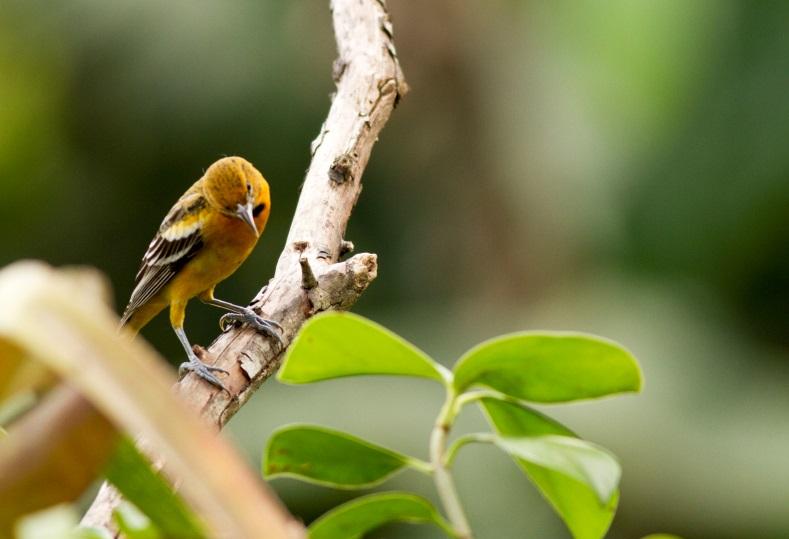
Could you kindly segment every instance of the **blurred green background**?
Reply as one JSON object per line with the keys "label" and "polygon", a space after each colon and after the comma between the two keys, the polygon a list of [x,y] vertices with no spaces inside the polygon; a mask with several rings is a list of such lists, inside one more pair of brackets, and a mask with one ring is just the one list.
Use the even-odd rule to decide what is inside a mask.
{"label": "blurred green background", "polygon": [[[569,329],[595,332],[619,340],[637,355],[645,371],[646,389],[638,396],[546,409],[584,436],[613,450],[623,462],[622,503],[609,537],[630,538],[666,530],[692,538],[789,537],[789,360],[789,3],[710,0],[646,2],[390,0],[397,47],[411,89],[375,147],[347,236],[360,250],[379,253],[380,275],[355,309],[405,336],[448,364],[478,340],[520,329]],[[273,185],[273,211],[268,230],[255,254],[219,291],[224,298],[243,303],[268,279],[283,243],[309,158],[309,147],[328,110],[334,43],[327,1],[77,1],[3,0],[0,12],[0,265],[31,256],[59,264],[89,264],[111,276],[119,310],[126,302],[141,255],[163,216],[178,196],[218,157],[237,153],[253,161]],[[297,388],[268,383],[231,424],[229,432],[256,467],[270,430],[289,421],[321,422],[426,458],[428,431],[442,399],[440,388],[418,380],[353,379]],[[479,538],[568,537],[561,523],[512,463],[493,448],[473,446],[460,455],[456,478]],[[273,484],[294,513],[308,520],[352,495],[281,479]],[[194,342],[207,343],[216,335],[218,312],[196,303],[187,316],[187,330]],[[163,315],[143,332],[174,364],[182,361],[181,350]],[[435,530],[402,525],[384,529],[375,537],[441,537]],[[392,485],[433,495],[428,480],[405,473]],[[471,409],[461,420],[461,431],[483,428],[482,417]]]}

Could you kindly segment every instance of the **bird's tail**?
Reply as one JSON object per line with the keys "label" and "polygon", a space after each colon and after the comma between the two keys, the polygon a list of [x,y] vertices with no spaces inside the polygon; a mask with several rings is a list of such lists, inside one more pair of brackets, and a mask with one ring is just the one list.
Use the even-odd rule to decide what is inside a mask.
{"label": "bird's tail", "polygon": [[134,336],[154,317],[167,305],[165,304],[146,304],[139,308],[131,310],[127,308],[122,315],[119,325],[119,331],[123,331],[128,334]]}
{"label": "bird's tail", "polygon": [[131,336],[136,336],[140,330],[142,326],[138,324],[133,323],[133,313],[125,312],[121,318],[120,322],[118,326],[118,331],[127,334]]}

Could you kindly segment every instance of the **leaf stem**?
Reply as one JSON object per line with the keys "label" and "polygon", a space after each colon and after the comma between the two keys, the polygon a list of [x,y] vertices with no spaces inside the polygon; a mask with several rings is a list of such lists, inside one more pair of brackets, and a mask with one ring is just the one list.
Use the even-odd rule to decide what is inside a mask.
{"label": "leaf stem", "polygon": [[516,398],[494,390],[486,389],[481,390],[477,390],[464,393],[457,398],[456,403],[456,407],[458,410],[467,404],[473,402],[487,398],[492,398],[497,400],[509,402],[514,404],[521,405],[522,401]]}
{"label": "leaf stem", "polygon": [[447,467],[451,467],[457,452],[460,448],[470,443],[493,443],[495,436],[490,433],[470,433],[460,437],[452,443],[445,453],[444,461]]}
{"label": "leaf stem", "polygon": [[408,457],[407,464],[410,468],[426,475],[433,475],[433,468],[432,464],[416,458]]}
{"label": "leaf stem", "polygon": [[458,411],[457,402],[457,394],[453,387],[448,387],[446,400],[438,416],[430,437],[430,457],[433,468],[434,482],[445,511],[458,539],[472,539],[472,533],[448,467],[446,449],[448,435]]}

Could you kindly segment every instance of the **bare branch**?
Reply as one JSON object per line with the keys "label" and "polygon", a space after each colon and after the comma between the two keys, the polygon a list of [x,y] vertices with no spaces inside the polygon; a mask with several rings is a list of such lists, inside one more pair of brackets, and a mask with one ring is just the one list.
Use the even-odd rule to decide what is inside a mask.
{"label": "bare branch", "polygon": [[[407,91],[392,40],[392,28],[384,0],[332,0],[331,6],[339,56],[333,66],[332,76],[338,86],[328,116],[311,146],[312,158],[284,249],[278,261],[274,277],[258,294],[250,305],[263,316],[278,322],[283,326],[283,339],[289,344],[306,319],[320,311],[330,309],[348,309],[377,275],[377,257],[364,252],[339,263],[339,257],[353,247],[343,239],[349,217],[361,190],[361,178],[378,135],[399,100]],[[247,327],[233,329],[219,336],[207,350],[207,354],[216,358],[215,364],[231,373],[223,380],[230,393],[220,391],[190,374],[176,385],[176,389],[183,400],[209,422],[221,428],[279,366],[283,353],[270,340]],[[83,521],[88,524],[108,527],[117,499],[111,489],[104,486]]]}

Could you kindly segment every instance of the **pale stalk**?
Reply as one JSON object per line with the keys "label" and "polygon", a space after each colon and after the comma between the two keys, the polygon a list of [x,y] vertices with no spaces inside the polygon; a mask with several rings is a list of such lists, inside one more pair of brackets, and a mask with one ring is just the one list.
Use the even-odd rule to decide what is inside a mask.
{"label": "pale stalk", "polygon": [[446,447],[448,435],[457,412],[456,401],[457,395],[453,388],[448,388],[447,398],[438,416],[430,437],[430,457],[433,468],[433,476],[435,485],[448,518],[454,529],[458,539],[472,539],[472,533],[466,516],[458,495],[453,478],[448,467],[446,456]]}

